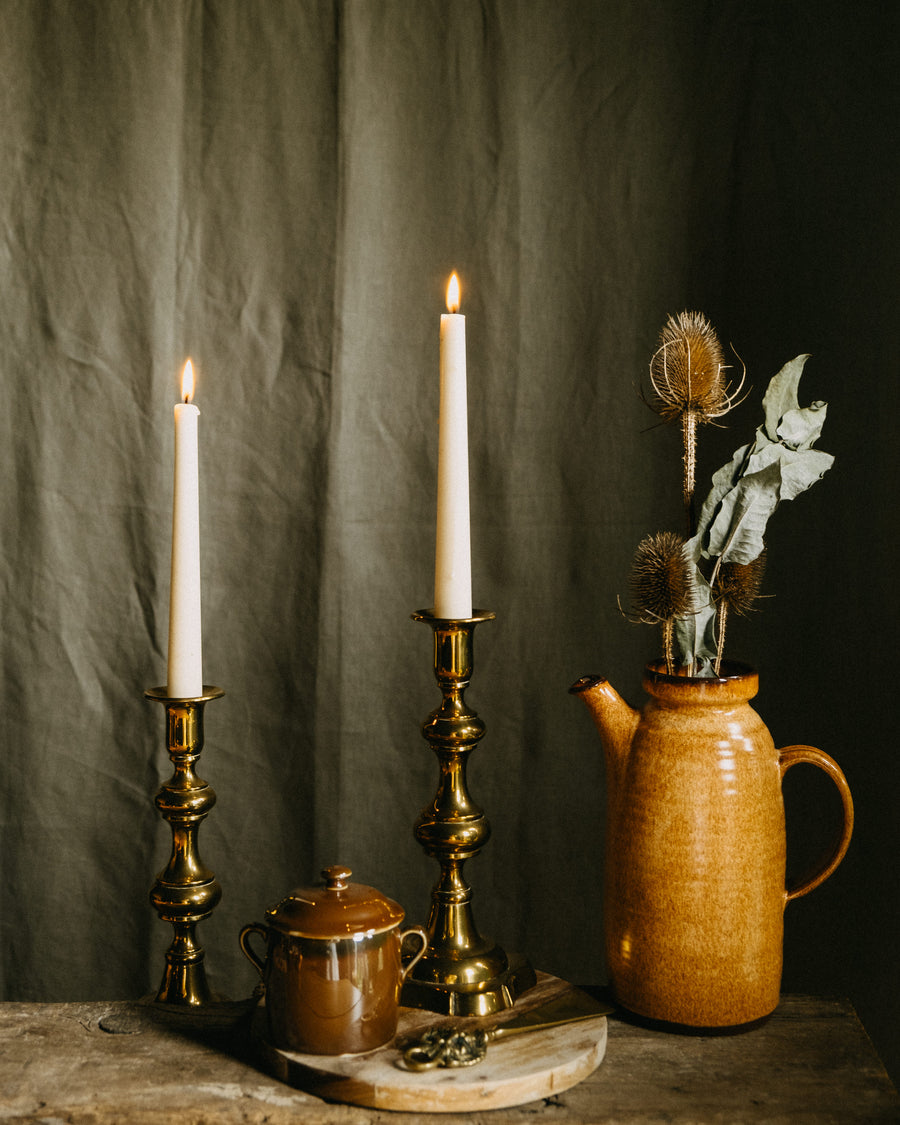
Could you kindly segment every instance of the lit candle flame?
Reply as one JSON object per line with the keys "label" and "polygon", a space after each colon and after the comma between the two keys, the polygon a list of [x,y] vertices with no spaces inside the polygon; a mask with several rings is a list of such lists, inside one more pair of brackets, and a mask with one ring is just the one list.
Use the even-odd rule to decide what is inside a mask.
{"label": "lit candle flame", "polygon": [[189,404],[192,400],[194,392],[194,375],[191,361],[189,358],[185,365],[182,378],[182,401]]}
{"label": "lit candle flame", "polygon": [[460,283],[455,271],[451,276],[448,284],[446,302],[448,312],[452,314],[458,313],[460,306]]}

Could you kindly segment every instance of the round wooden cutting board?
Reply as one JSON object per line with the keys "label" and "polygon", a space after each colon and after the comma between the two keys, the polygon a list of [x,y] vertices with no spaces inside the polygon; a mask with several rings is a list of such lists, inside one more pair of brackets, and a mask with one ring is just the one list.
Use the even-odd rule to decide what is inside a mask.
{"label": "round wooden cutting board", "polygon": [[487,1057],[476,1066],[412,1072],[403,1068],[398,1044],[438,1024],[454,1023],[462,1027],[493,1026],[543,1004],[573,989],[568,983],[539,972],[537,985],[524,994],[513,1009],[489,1020],[450,1020],[447,1016],[401,1007],[397,1040],[387,1046],[361,1055],[317,1056],[278,1050],[265,1039],[265,1013],[261,1007],[256,1014],[254,1033],[265,1069],[278,1079],[323,1099],[373,1108],[417,1112],[464,1112],[510,1107],[542,1099],[569,1089],[592,1073],[604,1058],[607,1039],[607,1019],[602,1015],[578,1022],[511,1035],[489,1043]]}

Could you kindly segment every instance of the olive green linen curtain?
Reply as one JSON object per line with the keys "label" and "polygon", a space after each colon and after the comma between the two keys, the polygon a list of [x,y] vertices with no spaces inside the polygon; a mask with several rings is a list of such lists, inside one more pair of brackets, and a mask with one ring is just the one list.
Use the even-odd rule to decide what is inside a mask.
{"label": "olive green linen curtain", "polygon": [[[603,762],[587,713],[565,690],[581,673],[604,672],[637,704],[640,667],[659,647],[655,632],[627,624],[616,607],[638,539],[679,521],[679,435],[658,427],[636,393],[667,314],[700,307],[747,366],[752,393],[724,430],[703,433],[699,486],[757,426],[764,384],[786,359],[811,351],[801,395],[831,403],[821,446],[838,457],[827,479],[774,520],[764,612],[735,631],[728,651],[760,668],[759,708],[779,744],[813,742],[839,759],[858,801],[858,836],[835,879],[787,912],[785,987],[851,994],[885,1054],[895,1059],[897,887],[893,741],[887,716],[872,702],[896,632],[896,416],[898,10],[881,4],[507,0],[125,0],[0,0],[0,675],[0,997],[45,1000],[140,996],[157,986],[169,933],[146,899],[170,845],[151,798],[168,773],[162,711],[142,691],[165,682],[174,400],[186,357],[199,372],[204,678],[227,692],[208,708],[201,771],[219,797],[200,833],[201,854],[223,885],[223,901],[200,931],[214,988],[245,996],[255,981],[237,946],[238,929],[328,863],[342,862],[423,920],[437,869],[412,838],[412,822],[434,793],[437,767],[417,728],[437,701],[429,631],[409,614],[431,604],[437,452],[437,333],[447,277],[458,270],[467,318],[474,602],[498,616],[478,631],[470,701],[488,725],[469,774],[495,835],[468,868],[479,927],[545,970],[583,982],[602,980]],[[829,833],[829,795],[791,777],[792,863]]]}

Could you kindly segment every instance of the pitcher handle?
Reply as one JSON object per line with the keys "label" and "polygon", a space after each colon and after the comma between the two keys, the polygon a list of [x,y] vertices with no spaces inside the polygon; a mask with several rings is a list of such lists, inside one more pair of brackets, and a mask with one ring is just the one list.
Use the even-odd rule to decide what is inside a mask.
{"label": "pitcher handle", "polygon": [[268,937],[268,929],[260,923],[252,923],[243,927],[239,935],[239,944],[245,955],[257,969],[261,978],[265,980],[265,960],[259,956],[249,943],[250,935],[258,932],[266,941]]}
{"label": "pitcher handle", "polygon": [[797,764],[804,763],[815,765],[827,773],[837,787],[842,802],[843,814],[842,826],[837,839],[829,855],[824,858],[819,868],[794,887],[786,890],[786,902],[805,895],[823,883],[837,868],[847,851],[852,834],[854,821],[854,808],[850,789],[842,770],[830,756],[815,747],[803,745],[794,745],[779,751],[779,763],[782,780],[788,770]]}

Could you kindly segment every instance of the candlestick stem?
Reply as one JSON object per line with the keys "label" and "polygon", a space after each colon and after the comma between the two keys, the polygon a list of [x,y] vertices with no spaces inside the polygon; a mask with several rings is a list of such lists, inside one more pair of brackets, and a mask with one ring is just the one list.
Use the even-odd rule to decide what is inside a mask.
{"label": "candlestick stem", "polygon": [[479,934],[471,907],[472,892],[463,875],[464,862],[480,853],[492,833],[484,812],[469,795],[466,776],[467,758],[485,733],[485,724],[465,703],[464,694],[473,673],[473,630],[478,623],[493,619],[494,613],[476,610],[471,618],[443,619],[423,610],[412,616],[430,625],[434,634],[434,672],[443,697],[442,705],[429,715],[421,729],[438,760],[440,773],[436,797],[418,816],[413,832],[426,853],[440,862],[440,877],[433,889],[427,928],[429,940],[427,951],[407,977],[402,992],[402,1004],[455,1015],[487,1015],[512,1006],[517,996],[535,983],[535,972],[523,957],[507,954],[499,945]]}
{"label": "candlestick stem", "polygon": [[145,691],[146,697],[162,703],[166,709],[168,754],[174,767],[173,777],[159,789],[154,802],[172,830],[172,851],[168,864],[158,877],[150,893],[150,899],[160,918],[173,926],[174,938],[166,953],[166,968],[155,1000],[159,1004],[196,1008],[217,1002],[208,985],[204,965],[204,952],[195,935],[198,923],[208,917],[221,898],[221,887],[200,859],[197,838],[200,825],[215,804],[216,792],[193,771],[203,746],[203,710],[206,703],[225,694],[220,688],[205,686],[203,695],[192,698],[171,698],[165,687]]}

